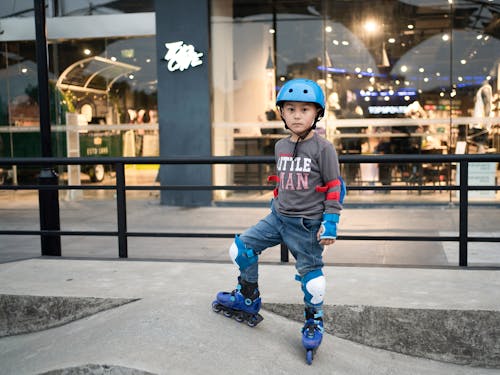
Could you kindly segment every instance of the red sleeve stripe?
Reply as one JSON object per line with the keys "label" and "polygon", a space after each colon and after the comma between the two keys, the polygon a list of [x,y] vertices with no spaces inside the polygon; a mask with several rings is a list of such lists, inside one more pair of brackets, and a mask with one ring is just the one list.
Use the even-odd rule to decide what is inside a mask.
{"label": "red sleeve stripe", "polygon": [[325,193],[328,192],[329,189],[333,187],[340,186],[341,184],[340,179],[336,179],[328,182],[323,186],[317,186],[316,189],[317,192],[321,192]]}
{"label": "red sleeve stripe", "polygon": [[340,199],[340,192],[336,191],[337,192],[330,192],[326,194],[326,200],[334,200],[339,201]]}
{"label": "red sleeve stripe", "polygon": [[[279,183],[280,181],[280,180],[279,176],[275,175],[271,175],[267,177],[267,181],[270,182]],[[273,190],[273,194],[275,198],[278,196],[278,188],[276,188]]]}
{"label": "red sleeve stripe", "polygon": [[277,183],[281,181],[280,180],[278,176],[276,175],[270,175],[272,176],[268,176],[267,179],[268,182],[273,182]]}

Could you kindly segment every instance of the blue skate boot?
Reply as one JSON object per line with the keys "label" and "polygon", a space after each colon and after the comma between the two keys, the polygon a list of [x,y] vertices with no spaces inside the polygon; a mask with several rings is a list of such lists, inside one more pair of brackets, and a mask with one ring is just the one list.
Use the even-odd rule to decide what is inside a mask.
{"label": "blue skate boot", "polygon": [[314,356],[315,352],[320,345],[323,337],[324,328],[323,327],[323,309],[316,309],[312,307],[306,307],[304,315],[305,317],[305,323],[302,329],[302,343],[306,351],[306,362],[311,366]]}
{"label": "blue skate boot", "polygon": [[257,283],[249,283],[239,277],[236,289],[231,292],[219,292],[212,304],[213,311],[218,313],[222,311],[224,316],[229,318],[234,317],[237,322],[245,322],[249,327],[254,327],[263,320],[263,317],[258,313],[261,307],[261,299]]}

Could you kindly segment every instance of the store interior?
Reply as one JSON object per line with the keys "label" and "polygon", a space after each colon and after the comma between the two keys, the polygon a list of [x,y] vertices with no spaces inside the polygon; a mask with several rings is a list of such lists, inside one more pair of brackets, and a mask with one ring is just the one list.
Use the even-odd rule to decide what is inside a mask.
{"label": "store interior", "polygon": [[[340,155],[498,153],[500,149],[500,4],[496,1],[344,0],[212,0],[211,5],[210,52],[212,112],[212,153],[217,156],[273,155],[274,143],[287,135],[275,104],[276,93],[287,80],[299,77],[314,79],[323,89],[327,97],[325,116],[319,123],[317,131],[332,142]],[[147,36],[131,21],[127,32],[99,37],[54,37],[49,39],[49,61],[53,124],[58,127],[54,133],[55,156],[156,156],[160,154],[156,62],[158,58],[153,23]],[[8,35],[10,29],[6,27],[7,33],[0,36],[0,156],[36,156],[39,149],[36,59],[34,55],[34,40],[18,40]],[[348,184],[354,186],[407,186],[453,184],[457,180],[456,166],[451,164],[342,164],[342,173]],[[154,2],[103,1],[90,6],[85,2],[49,1],[48,15],[53,21],[73,19],[100,27],[93,19],[114,21],[123,30],[122,16],[135,17],[139,20],[154,19]],[[218,165],[213,167],[213,185],[265,185],[273,165]],[[351,198],[361,201],[398,199],[452,201],[456,198],[454,193],[436,191],[414,192],[390,191],[384,192],[350,191]],[[60,172],[66,182],[99,183],[113,177],[113,170],[95,169]],[[214,201],[266,200],[268,192],[214,191]],[[3,25],[34,15],[16,2],[9,7],[0,6]],[[22,171],[1,169],[1,183],[23,184]],[[487,184],[498,181],[498,165],[487,167]],[[499,199],[498,194],[491,192],[478,197],[486,201]],[[147,184],[156,171],[148,171]],[[140,177],[141,167],[132,173]]]}

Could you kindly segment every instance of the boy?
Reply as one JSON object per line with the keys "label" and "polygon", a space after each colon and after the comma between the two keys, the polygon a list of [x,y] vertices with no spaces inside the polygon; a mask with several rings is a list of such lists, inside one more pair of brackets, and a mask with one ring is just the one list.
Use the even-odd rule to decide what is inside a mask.
{"label": "boy", "polygon": [[237,288],[232,292],[219,292],[212,306],[215,312],[223,311],[227,317],[234,316],[237,321],[246,321],[249,326],[256,326],[263,318],[258,313],[262,304],[258,287],[258,255],[267,248],[284,242],[296,260],[297,280],[301,282],[305,306],[305,322],[302,332],[302,342],[307,351],[307,362],[311,364],[313,352],[321,343],[323,333],[322,308],[325,289],[325,280],[322,270],[323,265],[322,252],[325,245],[334,244],[337,234],[336,229],[345,193],[345,186],[340,176],[338,160],[334,146],[314,132],[316,124],[324,114],[325,102],[323,91],[314,81],[303,79],[294,79],[284,84],[277,97],[277,104],[286,128],[291,132],[291,136],[280,140],[275,144],[275,154],[277,175],[268,177],[269,181],[277,182],[270,214],[236,238],[230,248],[231,259],[239,267],[240,275]]}

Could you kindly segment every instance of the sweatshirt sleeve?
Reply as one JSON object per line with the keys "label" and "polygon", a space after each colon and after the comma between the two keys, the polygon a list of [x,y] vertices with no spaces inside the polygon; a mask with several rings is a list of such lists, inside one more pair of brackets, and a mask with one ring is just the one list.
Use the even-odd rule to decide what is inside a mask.
{"label": "sweatshirt sleeve", "polygon": [[323,186],[317,186],[316,191],[325,194],[324,203],[324,213],[331,214],[329,213],[339,214],[342,209],[342,205],[345,193],[345,185],[343,180],[340,175],[340,169],[337,154],[332,144],[328,143],[321,151],[319,157],[319,167],[323,182]]}

